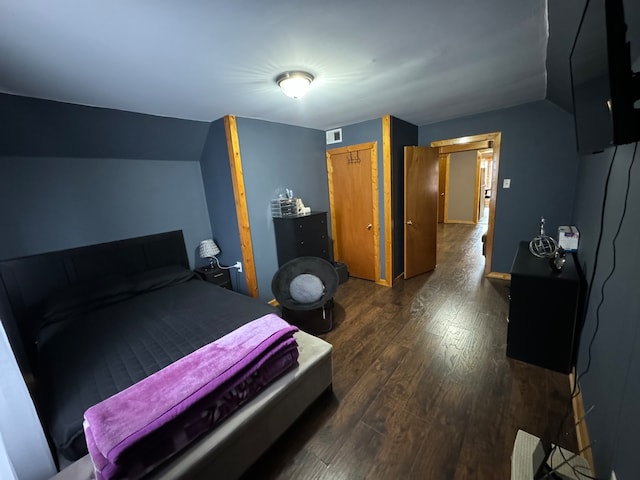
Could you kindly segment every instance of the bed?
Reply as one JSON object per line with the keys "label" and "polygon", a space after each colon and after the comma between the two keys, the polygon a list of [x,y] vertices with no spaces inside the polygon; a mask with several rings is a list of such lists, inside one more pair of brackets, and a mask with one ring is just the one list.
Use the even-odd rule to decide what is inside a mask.
{"label": "bed", "polygon": [[[60,473],[58,478],[91,478],[94,463],[88,458],[82,416],[87,408],[139,384],[208,345],[236,332],[249,322],[274,313],[274,309],[267,304],[200,280],[189,268],[182,231],[170,232],[48,253],[0,262],[2,285],[0,314],[54,450],[75,463]],[[244,400],[231,416],[153,471],[156,478],[238,477],[320,395],[331,388],[331,346],[320,339],[299,331],[293,335],[298,346],[297,362],[277,373],[275,381],[264,386],[254,398]]]}

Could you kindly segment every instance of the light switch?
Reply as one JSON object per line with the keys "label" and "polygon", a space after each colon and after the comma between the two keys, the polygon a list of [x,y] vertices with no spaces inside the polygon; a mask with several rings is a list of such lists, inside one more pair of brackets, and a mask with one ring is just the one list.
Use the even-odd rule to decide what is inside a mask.
{"label": "light switch", "polygon": [[511,180],[512,179],[503,179],[503,188],[507,189],[510,188]]}

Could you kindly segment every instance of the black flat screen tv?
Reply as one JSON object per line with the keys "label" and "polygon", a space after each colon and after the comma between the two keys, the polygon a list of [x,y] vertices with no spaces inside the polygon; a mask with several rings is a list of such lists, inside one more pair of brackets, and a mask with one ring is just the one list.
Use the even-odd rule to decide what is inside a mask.
{"label": "black flat screen tv", "polygon": [[626,6],[623,0],[587,0],[570,56],[570,67],[575,121],[578,150],[581,154],[589,154],[601,151],[613,145],[630,143],[640,140],[640,75],[633,72],[632,63],[638,69],[640,62],[640,9],[638,0],[628,0]]}

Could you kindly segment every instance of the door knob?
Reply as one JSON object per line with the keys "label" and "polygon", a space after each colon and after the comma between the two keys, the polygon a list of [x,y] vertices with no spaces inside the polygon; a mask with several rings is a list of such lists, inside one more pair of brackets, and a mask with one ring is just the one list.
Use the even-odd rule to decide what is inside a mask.
{"label": "door knob", "polygon": [[368,229],[366,230],[371,230],[372,226],[372,225],[373,224],[369,223],[366,228]]}
{"label": "door knob", "polygon": [[413,222],[410,220],[405,223],[408,225],[413,225]]}
{"label": "door knob", "polygon": [[443,196],[446,194],[443,192],[439,195]]}

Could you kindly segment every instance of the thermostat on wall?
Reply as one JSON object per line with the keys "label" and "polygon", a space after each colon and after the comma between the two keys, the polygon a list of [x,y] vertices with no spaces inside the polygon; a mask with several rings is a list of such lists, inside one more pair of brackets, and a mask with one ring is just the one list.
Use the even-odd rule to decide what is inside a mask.
{"label": "thermostat on wall", "polygon": [[332,130],[326,131],[326,144],[331,144],[338,143],[342,142],[342,130],[343,129],[339,128],[338,129],[334,129]]}

